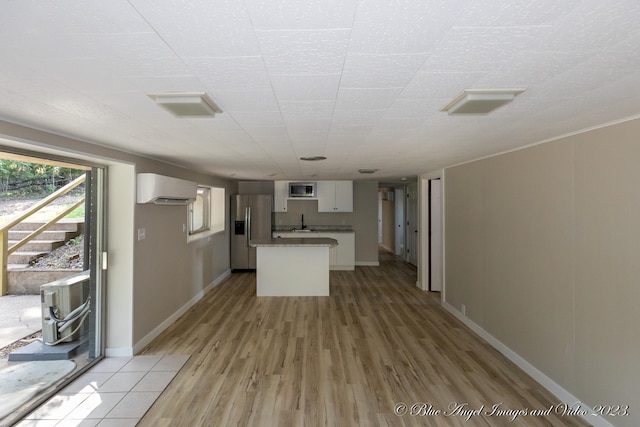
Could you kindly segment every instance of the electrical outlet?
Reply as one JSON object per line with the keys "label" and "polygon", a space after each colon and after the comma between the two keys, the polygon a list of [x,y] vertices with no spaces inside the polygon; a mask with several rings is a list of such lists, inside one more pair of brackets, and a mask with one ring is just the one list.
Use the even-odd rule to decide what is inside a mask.
{"label": "electrical outlet", "polygon": [[466,305],[464,304],[461,305],[461,310],[462,314],[466,316]]}
{"label": "electrical outlet", "polygon": [[144,228],[139,228],[137,231],[137,235],[138,241],[144,240],[146,237],[146,229]]}
{"label": "electrical outlet", "polygon": [[186,224],[182,224],[182,231],[183,233],[187,231],[187,226]]}

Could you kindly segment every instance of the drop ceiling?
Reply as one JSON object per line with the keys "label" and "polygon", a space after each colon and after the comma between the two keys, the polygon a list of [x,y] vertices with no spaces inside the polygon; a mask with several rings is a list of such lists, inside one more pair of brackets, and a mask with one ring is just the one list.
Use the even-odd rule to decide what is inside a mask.
{"label": "drop ceiling", "polygon": [[[21,0],[0,2],[0,119],[179,164],[202,172],[239,179],[301,179],[315,174],[316,179],[361,179],[358,169],[377,169],[373,179],[386,180],[415,175],[457,163],[640,115],[640,3],[636,0],[605,2],[593,0],[484,1],[460,0],[351,1],[347,0],[205,0],[195,1],[119,0],[78,2]],[[511,103],[485,116],[453,116],[439,110],[464,89],[513,88],[527,89]],[[157,106],[147,94],[169,92],[206,92],[224,112],[212,118],[176,118]],[[323,162],[300,162],[302,156],[326,156]]]}

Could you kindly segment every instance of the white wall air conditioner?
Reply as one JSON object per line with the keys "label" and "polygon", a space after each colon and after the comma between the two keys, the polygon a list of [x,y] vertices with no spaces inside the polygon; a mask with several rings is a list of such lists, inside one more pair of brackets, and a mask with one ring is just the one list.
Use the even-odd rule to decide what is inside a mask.
{"label": "white wall air conditioner", "polygon": [[150,173],[139,173],[137,176],[137,203],[153,203],[159,205],[186,205],[191,202],[195,201],[197,192],[197,183],[176,178]]}

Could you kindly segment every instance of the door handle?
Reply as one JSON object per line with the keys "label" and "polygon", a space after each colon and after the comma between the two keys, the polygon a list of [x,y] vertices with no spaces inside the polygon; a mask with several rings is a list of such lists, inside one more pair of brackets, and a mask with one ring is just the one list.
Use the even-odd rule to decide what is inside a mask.
{"label": "door handle", "polygon": [[251,214],[251,208],[250,206],[246,208],[247,210],[247,235],[247,245],[249,245],[249,241],[251,240],[251,219],[252,221]]}

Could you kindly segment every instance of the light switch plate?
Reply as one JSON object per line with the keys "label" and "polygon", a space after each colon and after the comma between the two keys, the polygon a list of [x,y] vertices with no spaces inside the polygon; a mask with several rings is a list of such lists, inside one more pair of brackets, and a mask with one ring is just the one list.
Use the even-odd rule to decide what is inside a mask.
{"label": "light switch plate", "polygon": [[137,235],[138,241],[144,240],[146,237],[146,229],[144,228],[139,228],[137,231]]}

